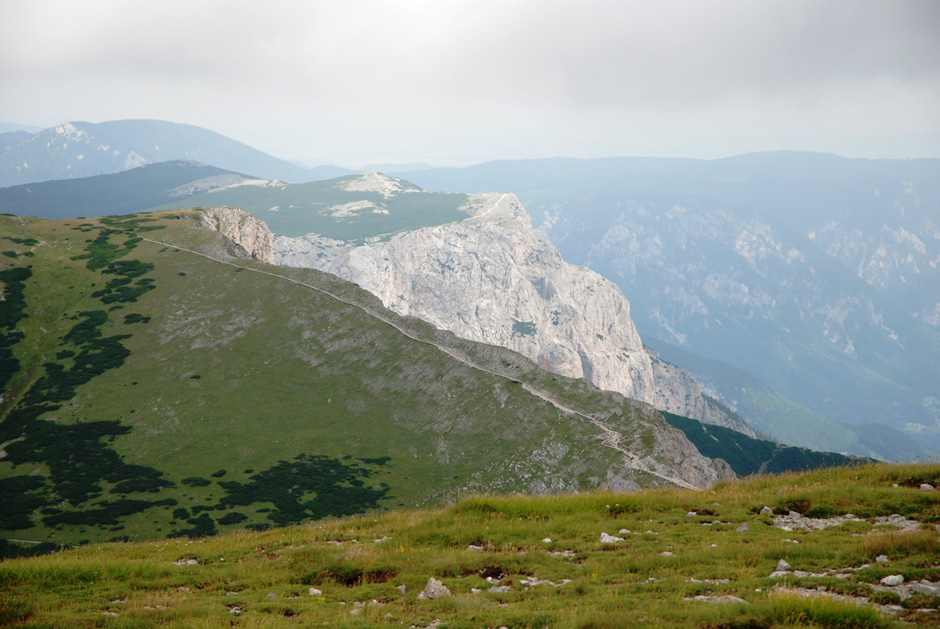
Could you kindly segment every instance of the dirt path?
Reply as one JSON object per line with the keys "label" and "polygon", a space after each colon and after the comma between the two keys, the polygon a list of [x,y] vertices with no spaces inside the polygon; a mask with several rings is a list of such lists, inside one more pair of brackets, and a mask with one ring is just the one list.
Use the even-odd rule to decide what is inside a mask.
{"label": "dirt path", "polygon": [[[519,382],[511,376],[493,371],[474,363],[450,348],[415,336],[395,322],[359,304],[352,302],[326,290],[273,272],[237,264],[173,244],[142,237],[144,241],[158,245],[170,247],[222,264],[272,277],[317,291],[347,305],[358,309],[369,316],[393,328],[411,340],[433,347],[473,369],[513,382]],[[667,476],[651,469],[643,464],[639,456],[622,445],[623,435],[600,421],[566,405],[527,383],[520,383],[525,391],[551,404],[562,412],[580,417],[594,425],[605,433],[602,445],[609,447],[625,455],[630,461],[631,467],[649,473],[686,489],[696,489],[693,485],[684,480]]]}

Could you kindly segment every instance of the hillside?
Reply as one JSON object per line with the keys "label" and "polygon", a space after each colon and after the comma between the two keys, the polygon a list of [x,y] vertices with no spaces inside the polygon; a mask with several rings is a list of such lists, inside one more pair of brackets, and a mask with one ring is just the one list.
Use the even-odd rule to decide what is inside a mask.
{"label": "hillside", "polygon": [[309,170],[268,154],[204,128],[158,120],[120,120],[97,123],[74,121],[48,128],[9,144],[0,154],[0,187],[59,179],[71,179],[125,171],[145,164],[177,160],[196,161],[224,169],[270,179],[302,182],[314,179]]}
{"label": "hillside", "polygon": [[551,493],[603,486],[627,490],[652,485],[702,486],[732,473],[726,465],[705,458],[651,407],[542,370],[511,351],[470,342],[385,310],[375,298],[350,283],[314,270],[278,268],[250,259],[242,248],[218,233],[197,227],[192,212],[54,221],[1,216],[0,321],[3,401],[0,405],[0,490],[4,506],[1,525],[6,537],[57,543],[199,535],[243,527],[262,528],[369,509],[437,503],[465,491]]}
{"label": "hillside", "polygon": [[921,484],[940,485],[940,466],[875,466],[718,483],[708,491],[662,490],[623,494],[604,491],[551,497],[465,496],[451,506],[424,510],[396,510],[257,533],[243,532],[203,539],[93,545],[34,558],[0,562],[0,624],[7,626],[259,626],[553,627],[563,628],[646,626],[735,628],[754,627],[936,627],[940,621],[940,539],[940,493]]}
{"label": "hillside", "polygon": [[104,216],[137,212],[190,197],[206,190],[238,184],[252,179],[248,176],[195,162],[178,160],[144,165],[120,173],[92,176],[75,179],[60,179],[0,188],[0,213],[51,219]]}

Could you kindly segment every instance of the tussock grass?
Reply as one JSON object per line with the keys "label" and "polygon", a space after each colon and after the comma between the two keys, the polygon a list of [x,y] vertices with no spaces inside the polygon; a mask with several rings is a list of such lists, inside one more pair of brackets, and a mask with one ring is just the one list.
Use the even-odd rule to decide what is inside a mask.
{"label": "tussock grass", "polygon": [[[928,596],[906,599],[870,588],[886,573],[940,581],[939,532],[929,524],[912,533],[889,533],[838,526],[821,531],[784,531],[773,527],[771,517],[756,512],[767,503],[836,494],[828,504],[855,499],[878,515],[890,515],[876,497],[894,495],[891,504],[928,501],[928,514],[940,497],[907,486],[891,487],[897,474],[933,474],[940,466],[878,466],[726,482],[703,492],[652,490],[629,494],[600,491],[549,497],[468,495],[447,508],[401,510],[336,519],[256,533],[243,531],[203,539],[91,545],[40,557],[0,562],[0,621],[6,626],[216,626],[241,625],[426,626],[438,619],[445,627],[627,627],[631,626],[736,628],[803,627],[893,627],[901,620],[916,626],[936,626],[940,614],[915,611],[938,602]],[[867,563],[873,565],[842,580],[833,576],[767,578],[781,558],[795,569],[830,574]],[[896,618],[869,604],[804,594],[823,586],[828,593],[902,606]],[[432,601],[417,598],[431,576],[443,581],[453,596]],[[692,599],[697,596],[735,596],[746,603],[716,603]],[[617,544],[600,544],[601,530],[625,538]],[[492,593],[488,577],[509,589]],[[889,556],[889,565],[872,563],[880,553]],[[749,524],[746,533],[735,530],[741,523]],[[197,565],[173,565],[189,558]],[[711,514],[689,516],[696,508]]]}

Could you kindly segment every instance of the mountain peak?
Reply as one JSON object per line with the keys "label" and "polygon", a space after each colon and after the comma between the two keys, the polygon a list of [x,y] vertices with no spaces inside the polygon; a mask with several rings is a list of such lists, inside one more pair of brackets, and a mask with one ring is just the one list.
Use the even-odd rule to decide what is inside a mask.
{"label": "mountain peak", "polygon": [[400,179],[394,178],[377,171],[372,171],[341,178],[337,185],[340,189],[351,192],[377,192],[387,199],[403,192],[421,192],[421,189]]}

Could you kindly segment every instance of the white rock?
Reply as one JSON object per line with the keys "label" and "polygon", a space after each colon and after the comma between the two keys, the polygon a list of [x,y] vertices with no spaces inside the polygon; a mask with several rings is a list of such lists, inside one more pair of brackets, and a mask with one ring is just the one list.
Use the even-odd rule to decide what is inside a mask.
{"label": "white rock", "polygon": [[241,209],[230,207],[213,207],[202,209],[199,216],[198,223],[201,227],[217,231],[243,249],[247,256],[269,263],[274,263],[274,238],[266,224],[249,213]]}
{"label": "white rock", "polygon": [[396,586],[396,589],[403,595],[405,595],[407,590],[407,586],[405,584],[401,584]]}
{"label": "white rock", "polygon": [[311,587],[308,591],[308,595],[311,596],[322,596],[322,593],[323,594],[321,590],[317,588]]}
{"label": "white rock", "polygon": [[885,555],[880,555],[875,558],[876,563],[888,563],[889,561],[888,557]]}
{"label": "white rock", "polygon": [[623,528],[619,530],[619,534],[631,534],[631,532],[629,529]]}
{"label": "white rock", "polygon": [[935,489],[932,485],[925,483],[924,483],[920,485],[920,489],[924,491],[931,491]]}
{"label": "white rock", "polygon": [[484,552],[485,548],[482,546],[475,545],[471,544],[472,545],[468,545],[467,550],[477,552]]}
{"label": "white rock", "polygon": [[750,529],[747,523],[743,523],[735,530],[738,532],[746,532]]}
{"label": "white rock", "polygon": [[697,516],[697,512],[693,511],[691,511],[686,514],[686,517],[691,518],[695,517]]}
{"label": "white rock", "polygon": [[773,510],[769,507],[765,506],[760,510],[760,514],[764,515],[767,514],[771,515],[773,514]]}
{"label": "white rock", "polygon": [[198,561],[195,559],[183,559],[173,562],[176,565],[181,567],[183,566],[198,565]]}
{"label": "white rock", "polygon": [[433,599],[452,596],[450,590],[440,581],[431,576],[428,581],[425,588],[418,596],[419,599]]}
{"label": "white rock", "polygon": [[667,557],[671,557],[675,556],[674,553],[673,553],[669,551],[664,551],[659,554],[662,556]]}
{"label": "white rock", "polygon": [[609,544],[624,541],[624,539],[616,536],[609,535],[605,532],[602,532],[599,539],[600,543],[605,544]]}
{"label": "white rock", "polygon": [[898,586],[904,583],[904,579],[903,575],[891,575],[883,577],[880,581],[881,585],[890,586]]}
{"label": "white rock", "polygon": [[544,543],[552,543],[552,539],[547,537],[541,540],[543,544]]}
{"label": "white rock", "polygon": [[784,559],[780,559],[776,567],[776,571],[788,571],[792,569],[790,564]]}
{"label": "white rock", "polygon": [[493,586],[487,591],[497,593],[502,593],[509,592],[511,588],[508,584],[503,586]]}

